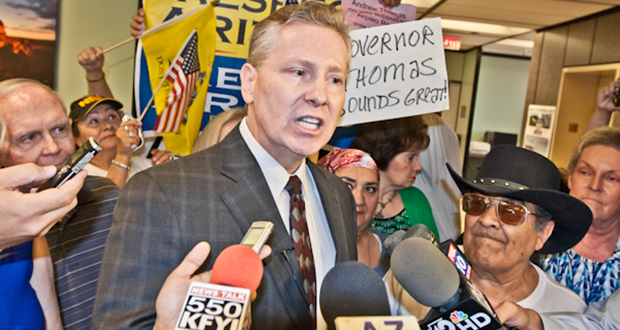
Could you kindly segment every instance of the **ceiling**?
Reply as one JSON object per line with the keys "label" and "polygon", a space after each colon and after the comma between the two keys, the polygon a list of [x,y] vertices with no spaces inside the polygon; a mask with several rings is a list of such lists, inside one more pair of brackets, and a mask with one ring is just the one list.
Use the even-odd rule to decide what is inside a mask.
{"label": "ceiling", "polygon": [[444,36],[458,37],[461,44],[460,50],[467,50],[482,45],[484,52],[530,57],[536,31],[548,27],[567,22],[613,8],[620,5],[620,0],[402,0],[402,3],[414,4],[417,8],[417,19],[441,17]]}

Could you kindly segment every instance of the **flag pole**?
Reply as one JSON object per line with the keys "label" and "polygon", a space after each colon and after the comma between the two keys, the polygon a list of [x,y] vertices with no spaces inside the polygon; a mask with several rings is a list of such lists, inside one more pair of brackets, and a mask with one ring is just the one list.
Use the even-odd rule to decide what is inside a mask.
{"label": "flag pole", "polygon": [[[152,33],[156,32],[171,25],[180,21],[190,16],[207,7],[208,6],[200,6],[182,15],[177,16],[171,19],[149,29],[145,31],[140,35],[135,37],[131,37],[123,41],[104,50],[103,50],[102,54],[104,54],[115,49],[132,41],[148,35]],[[213,0],[208,4],[214,6],[220,2],[217,0]]]}

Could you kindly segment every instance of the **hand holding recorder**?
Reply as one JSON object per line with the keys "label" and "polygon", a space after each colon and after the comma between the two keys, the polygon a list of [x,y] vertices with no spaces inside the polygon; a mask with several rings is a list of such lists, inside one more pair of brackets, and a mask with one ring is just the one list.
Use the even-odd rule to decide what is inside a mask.
{"label": "hand holding recorder", "polygon": [[28,193],[31,188],[35,187],[56,174],[56,170],[54,166],[41,167],[34,164],[22,164],[0,169],[0,219],[0,249],[11,247],[47,233],[50,228],[78,203],[76,197],[83,184],[87,173],[79,173],[60,188],[36,193]]}

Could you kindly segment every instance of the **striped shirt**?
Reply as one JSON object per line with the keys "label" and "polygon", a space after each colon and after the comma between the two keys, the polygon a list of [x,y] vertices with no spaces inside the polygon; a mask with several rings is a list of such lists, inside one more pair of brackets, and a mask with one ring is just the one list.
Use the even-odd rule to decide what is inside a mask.
{"label": "striped shirt", "polygon": [[55,280],[55,286],[59,301],[62,321],[65,329],[90,329],[97,281],[105,244],[113,219],[112,214],[121,190],[111,180],[102,177],[88,176],[81,191],[77,195],[78,205],[72,210],[57,224],[52,228],[46,236],[54,266]]}

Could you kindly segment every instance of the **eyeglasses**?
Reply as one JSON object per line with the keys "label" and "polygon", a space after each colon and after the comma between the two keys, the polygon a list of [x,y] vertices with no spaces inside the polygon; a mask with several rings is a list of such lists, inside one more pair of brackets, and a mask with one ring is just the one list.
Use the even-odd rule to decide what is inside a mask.
{"label": "eyeglasses", "polygon": [[[499,220],[505,224],[513,226],[518,226],[522,224],[529,215],[540,216],[529,211],[524,204],[510,199],[498,197],[488,197],[478,193],[467,193],[463,196],[462,203],[462,208],[468,215],[478,216],[482,214],[490,207],[494,204]],[[495,200],[499,201],[496,203],[492,202]]]}

